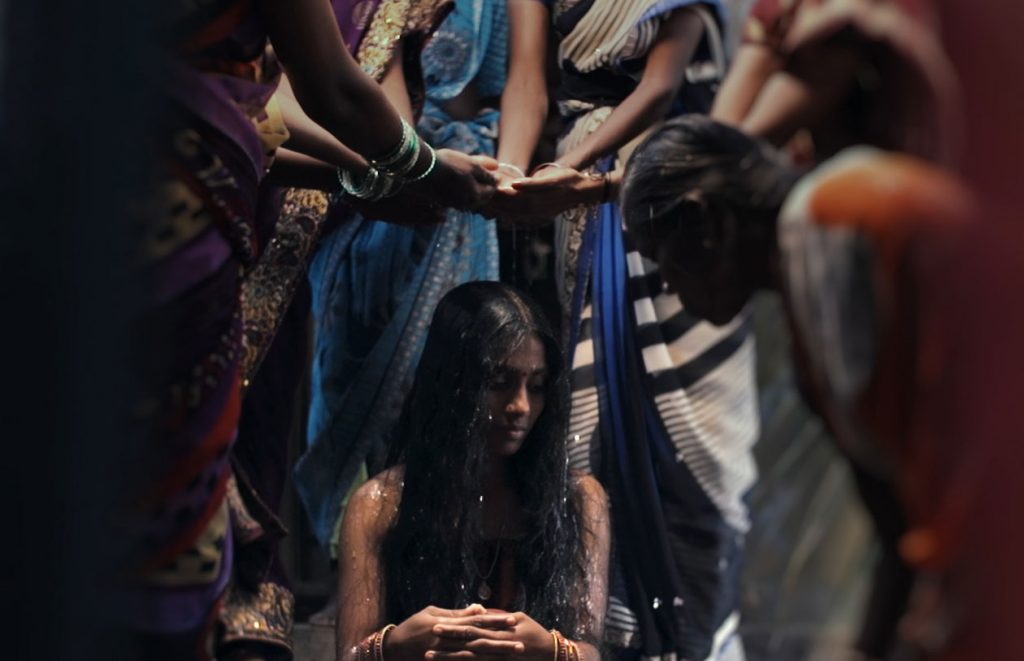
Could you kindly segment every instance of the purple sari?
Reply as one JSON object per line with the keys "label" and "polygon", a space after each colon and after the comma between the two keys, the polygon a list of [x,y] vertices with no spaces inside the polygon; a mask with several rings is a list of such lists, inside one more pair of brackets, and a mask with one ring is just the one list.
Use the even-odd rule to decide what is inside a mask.
{"label": "purple sari", "polygon": [[266,49],[267,37],[249,2],[224,1],[182,11],[176,27],[176,48],[167,57],[163,73],[168,110],[160,136],[163,171],[160,193],[140,237],[139,276],[150,286],[150,305],[136,325],[135,341],[141,372],[137,422],[146,441],[137,473],[138,499],[123,519],[138,548],[137,580],[123,594],[126,619],[143,641],[148,658],[201,658],[213,613],[231,574],[231,528],[225,499],[231,475],[229,453],[236,436],[241,401],[239,360],[242,329],[238,300],[243,268],[254,259],[260,248],[253,226],[259,182],[268,162],[260,127],[268,118],[265,107],[278,82],[278,67]]}

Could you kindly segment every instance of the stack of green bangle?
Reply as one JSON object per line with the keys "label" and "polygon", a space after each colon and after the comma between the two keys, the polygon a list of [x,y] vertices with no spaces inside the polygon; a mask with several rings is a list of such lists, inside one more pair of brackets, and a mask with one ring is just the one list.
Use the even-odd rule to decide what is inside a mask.
{"label": "stack of green bangle", "polygon": [[[404,183],[416,182],[426,178],[433,172],[437,164],[436,152],[430,145],[422,142],[413,127],[402,119],[402,136],[398,146],[384,157],[372,159],[366,174],[360,177],[340,168],[337,171],[338,180],[343,192],[356,198],[367,201],[376,201],[394,195]],[[424,146],[429,151],[429,163],[426,169],[417,175],[409,176],[420,159],[421,150]]]}

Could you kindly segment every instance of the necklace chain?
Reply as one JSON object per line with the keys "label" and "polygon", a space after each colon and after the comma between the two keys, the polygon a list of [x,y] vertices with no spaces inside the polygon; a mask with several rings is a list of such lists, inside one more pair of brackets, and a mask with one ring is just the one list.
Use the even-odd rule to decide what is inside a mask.
{"label": "necklace chain", "polygon": [[501,554],[502,546],[502,541],[505,529],[505,522],[503,522],[497,538],[494,554],[490,567],[486,574],[481,573],[475,559],[471,560],[474,572],[480,579],[480,584],[477,591],[477,596],[483,601],[488,601],[494,595],[488,583],[496,568]]}

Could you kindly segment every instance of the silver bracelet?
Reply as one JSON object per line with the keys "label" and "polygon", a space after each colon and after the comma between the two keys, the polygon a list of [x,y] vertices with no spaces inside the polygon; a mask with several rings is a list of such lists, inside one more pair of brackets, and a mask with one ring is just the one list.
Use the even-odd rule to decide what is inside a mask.
{"label": "silver bracelet", "polygon": [[378,163],[386,167],[390,167],[403,158],[403,154],[407,157],[405,153],[409,148],[413,138],[416,134],[412,126],[402,118],[400,119],[402,128],[402,133],[398,147],[397,147],[385,156],[378,159],[374,159],[375,163]]}
{"label": "silver bracelet", "polygon": [[505,168],[509,168],[513,170],[518,173],[517,177],[524,178],[528,175],[518,166],[514,164],[505,162],[500,162],[498,167]]}
{"label": "silver bracelet", "polygon": [[408,183],[418,182],[429,176],[434,170],[437,164],[437,158],[436,151],[428,144],[424,143],[429,153],[430,161],[427,168],[421,173],[405,180]]}
{"label": "silver bracelet", "polygon": [[402,138],[398,148],[385,157],[377,159],[371,159],[370,164],[380,171],[396,177],[403,177],[411,171],[419,160],[420,155],[421,141],[414,128],[402,118]]}
{"label": "silver bracelet", "polygon": [[337,173],[339,183],[344,193],[361,200],[368,201],[377,201],[395,194],[401,186],[401,182],[371,166],[364,177],[359,182],[351,172],[338,168]]}

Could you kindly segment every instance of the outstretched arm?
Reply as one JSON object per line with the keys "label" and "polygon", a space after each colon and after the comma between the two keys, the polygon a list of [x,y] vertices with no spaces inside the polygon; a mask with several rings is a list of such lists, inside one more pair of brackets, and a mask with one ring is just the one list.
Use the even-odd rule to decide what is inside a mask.
{"label": "outstretched arm", "polygon": [[638,86],[611,114],[602,126],[579,145],[558,159],[561,164],[574,169],[581,170],[603,157],[615,152],[666,116],[684,81],[686,67],[698,45],[704,29],[702,20],[694,9],[684,8],[673,12],[661,25],[655,42],[648,54],[645,70]]}
{"label": "outstretched arm", "polygon": [[534,151],[539,140],[548,111],[548,100],[545,73],[549,15],[547,7],[535,0],[507,0],[509,23],[509,70],[507,83],[501,99],[501,113],[497,159],[501,162],[513,165],[524,172],[528,169]]}
{"label": "outstretched arm", "polygon": [[599,159],[615,152],[666,116],[684,81],[686,67],[698,45],[704,29],[702,20],[695,10],[684,8],[672,13],[661,26],[655,42],[650,51],[640,84],[611,114],[601,127],[573,149],[558,158],[558,164],[565,167],[548,167],[531,177],[514,180],[495,199],[491,206],[491,213],[512,221],[530,223],[539,217],[546,217],[581,204],[591,205],[616,199],[625,164],[603,178],[594,178],[580,172]]}
{"label": "outstretched arm", "polygon": [[783,146],[798,130],[815,126],[832,112],[855,84],[857,73],[862,64],[861,54],[854,49],[840,45],[820,47],[813,62],[791,63],[788,67],[773,74],[764,85],[754,104],[742,121],[741,128],[753,136],[764,138],[777,146]]}
{"label": "outstretched arm", "polygon": [[[300,106],[288,77],[283,75],[275,95],[289,130],[289,138],[285,145],[288,149],[279,150],[270,174],[274,182],[283,185],[314,188],[331,191],[339,189],[335,168],[358,171],[366,167],[366,160],[361,156],[343,144],[328,131],[310,118]],[[402,66],[402,45],[400,41],[395,49],[395,53],[381,82],[381,86],[389,102],[409,123],[414,120]]]}
{"label": "outstretched arm", "polygon": [[375,81],[363,73],[343,42],[335,17],[327,0],[268,0],[260,3],[275,51],[286,70],[296,97],[307,114],[344,144],[366,156],[379,156],[391,150],[401,139],[399,116]]}
{"label": "outstretched arm", "polygon": [[725,79],[716,95],[710,115],[715,120],[735,126],[741,126],[756,102],[765,85],[774,73],[780,71],[784,63],[784,58],[765,44],[744,44],[739,47]]}
{"label": "outstretched arm", "polygon": [[282,76],[281,82],[275,95],[278,101],[289,131],[289,138],[285,145],[291,150],[344,169],[358,170],[366,167],[366,159],[344,145],[328,131],[310,119],[299,104],[287,76]]}
{"label": "outstretched arm", "polygon": [[[344,45],[335,17],[327,0],[264,0],[260,4],[272,43],[288,75],[297,100],[312,120],[326,129],[340,142],[365,157],[382,157],[400,143],[403,131],[398,112],[388,101],[380,86],[360,69]],[[494,179],[475,161],[455,153],[445,151],[439,153],[433,174],[411,187],[444,204],[461,208],[479,208],[494,192]],[[429,149],[422,149],[411,174],[426,173],[432,159]],[[364,167],[352,172],[361,176],[367,172]]]}

